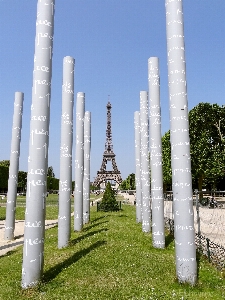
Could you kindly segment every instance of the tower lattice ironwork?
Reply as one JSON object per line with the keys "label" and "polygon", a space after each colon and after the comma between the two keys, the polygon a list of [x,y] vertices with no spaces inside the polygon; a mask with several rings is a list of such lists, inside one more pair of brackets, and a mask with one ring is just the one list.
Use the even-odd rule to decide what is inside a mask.
{"label": "tower lattice ironwork", "polygon": [[[122,182],[122,179],[121,174],[116,164],[115,157],[116,156],[113,151],[112,137],[111,122],[111,109],[112,107],[110,102],[108,102],[106,107],[107,109],[107,120],[106,137],[105,150],[103,154],[103,159],[102,164],[100,168],[100,171],[97,171],[97,177],[95,178],[94,185],[98,187],[101,183],[106,181],[107,180],[113,180],[119,184],[123,183]],[[113,170],[111,171],[106,170],[106,165],[108,161],[111,161]]]}

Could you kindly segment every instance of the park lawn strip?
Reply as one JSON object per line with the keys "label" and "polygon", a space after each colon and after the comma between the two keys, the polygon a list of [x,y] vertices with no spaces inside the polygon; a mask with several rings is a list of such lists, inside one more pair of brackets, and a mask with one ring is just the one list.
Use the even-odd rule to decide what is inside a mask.
{"label": "park lawn strip", "polygon": [[[60,197],[56,194],[49,194],[46,198],[46,220],[57,220],[58,218],[58,197]],[[25,211],[26,197],[24,196],[18,196],[17,199],[16,216],[16,220],[24,220],[25,218]],[[6,205],[0,207],[0,220],[5,220],[6,216]],[[103,196],[99,195],[96,195],[90,194],[90,199],[91,201],[99,199]],[[71,197],[71,214],[74,210],[74,199],[75,198]],[[120,201],[124,199],[123,197],[119,196],[117,196],[117,200]],[[7,200],[5,197],[5,204]]]}
{"label": "park lawn strip", "polygon": [[45,238],[45,263],[43,281],[35,289],[21,290],[20,286],[22,261],[22,246],[1,258],[0,273],[0,299],[94,299],[144,299],[199,299],[224,299],[225,281],[220,275],[220,273],[203,258],[199,258],[199,277],[198,284],[194,287],[184,284],[179,284],[176,280],[175,275],[174,252],[174,240],[167,234],[167,249],[156,249],[152,247],[151,234],[142,233],[141,224],[136,224],[135,206],[123,205],[123,210],[118,212],[96,212],[96,207],[91,207],[91,222],[83,227],[82,232],[72,232],[70,244],[67,248],[57,250],[57,227],[47,230]]}
{"label": "park lawn strip", "polygon": [[[46,206],[46,220],[57,220],[58,218],[58,206]],[[25,206],[23,207],[17,207],[16,210],[16,220],[24,220],[25,218]],[[6,207],[1,207],[0,210],[0,220],[5,220],[6,214]],[[71,211],[73,211],[73,207],[71,207]]]}

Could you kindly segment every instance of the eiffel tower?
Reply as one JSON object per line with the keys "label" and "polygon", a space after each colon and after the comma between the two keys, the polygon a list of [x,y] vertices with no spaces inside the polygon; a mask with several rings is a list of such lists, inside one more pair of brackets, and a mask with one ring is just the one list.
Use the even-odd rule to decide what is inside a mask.
{"label": "eiffel tower", "polygon": [[[122,183],[122,179],[121,174],[117,167],[115,160],[115,155],[113,151],[112,137],[111,126],[111,109],[112,107],[110,102],[108,102],[106,107],[107,109],[107,122],[106,137],[105,150],[103,154],[103,159],[100,171],[97,171],[97,176],[93,184],[95,186],[100,186],[101,182],[105,182],[108,180],[113,180],[118,183],[118,185]],[[111,161],[113,170],[111,171],[107,171],[106,169],[106,165],[108,161]]]}

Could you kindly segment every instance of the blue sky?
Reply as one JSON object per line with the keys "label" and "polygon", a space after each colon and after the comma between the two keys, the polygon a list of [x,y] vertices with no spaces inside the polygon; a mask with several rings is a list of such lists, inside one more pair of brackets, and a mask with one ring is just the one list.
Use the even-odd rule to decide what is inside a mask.
{"label": "blue sky", "polygon": [[[135,170],[134,145],[134,112],[139,109],[139,91],[148,89],[147,62],[149,57],[158,56],[160,61],[161,100],[162,120],[162,135],[169,129],[169,113],[167,67],[166,30],[164,0],[56,0],[55,15],[55,29],[53,51],[53,68],[50,127],[49,162],[58,178],[59,174],[62,68],[63,57],[69,55],[75,57],[75,101],[77,92],[85,92],[86,98],[85,109],[92,113],[91,177],[92,181],[101,165],[105,142],[106,120],[106,106],[109,94],[112,107],[112,137],[117,165],[124,179]],[[37,0],[0,0],[0,113],[0,160],[9,159],[10,155],[14,94],[17,90],[25,93],[20,163],[20,170],[27,171],[30,117],[36,14]],[[188,96],[189,110],[200,102],[224,104],[225,86],[225,0],[183,0]]]}

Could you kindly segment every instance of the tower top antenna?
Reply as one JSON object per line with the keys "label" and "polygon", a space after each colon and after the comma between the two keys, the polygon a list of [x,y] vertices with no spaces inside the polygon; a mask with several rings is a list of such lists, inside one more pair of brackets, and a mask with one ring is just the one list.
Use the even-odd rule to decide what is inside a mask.
{"label": "tower top antenna", "polygon": [[106,135],[105,152],[108,152],[109,153],[113,151],[112,137],[111,124],[111,109],[112,107],[110,102],[108,102],[106,107],[107,109],[107,120]]}

